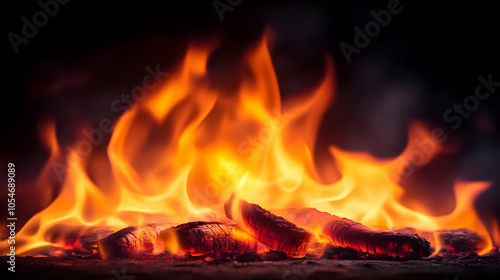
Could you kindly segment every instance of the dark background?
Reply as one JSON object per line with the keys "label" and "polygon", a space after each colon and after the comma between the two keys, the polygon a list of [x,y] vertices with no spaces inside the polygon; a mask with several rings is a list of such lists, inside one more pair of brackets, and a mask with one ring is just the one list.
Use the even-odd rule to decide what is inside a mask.
{"label": "dark background", "polygon": [[[426,200],[435,215],[445,214],[454,207],[454,200],[442,195],[452,191],[453,181],[458,178],[469,180],[493,180],[493,185],[475,204],[480,213],[495,213],[500,220],[500,108],[499,88],[489,99],[481,102],[479,108],[456,131],[443,121],[443,113],[455,103],[462,103],[465,97],[474,94],[479,75],[486,77],[491,73],[494,81],[500,81],[498,42],[499,27],[498,12],[494,5],[472,1],[400,1],[404,11],[393,16],[389,25],[358,55],[352,55],[352,63],[347,63],[339,47],[342,41],[353,45],[354,26],[362,28],[372,19],[369,11],[386,9],[388,1],[244,1],[231,12],[224,13],[224,21],[220,21],[211,1],[187,1],[191,6],[178,5],[183,1],[161,2],[143,1],[107,3],[75,0],[59,7],[59,12],[26,44],[21,44],[19,53],[15,54],[6,36],[10,31],[20,35],[23,15],[30,19],[40,8],[36,1],[10,1],[3,4],[4,54],[4,89],[2,93],[2,113],[1,164],[16,162],[17,176],[28,182],[36,179],[49,153],[39,141],[40,124],[49,119],[56,119],[58,140],[62,146],[72,143],[85,123],[95,126],[104,116],[116,120],[120,115],[109,110],[112,101],[142,82],[145,66],[160,64],[164,71],[172,71],[183,57],[187,43],[191,40],[219,39],[221,43],[209,62],[209,72],[213,81],[230,89],[238,85],[239,78],[234,70],[244,52],[260,38],[266,26],[271,26],[277,36],[272,55],[283,98],[293,95],[313,86],[322,77],[325,53],[332,54],[335,62],[339,92],[335,103],[327,113],[320,129],[319,154],[328,145],[334,144],[344,149],[369,151],[379,157],[393,157],[401,153],[407,142],[407,125],[414,118],[425,120],[431,126],[445,129],[450,138],[446,144],[458,146],[457,152],[439,157],[410,177],[405,184],[406,196],[419,196]],[[33,214],[43,206],[34,204],[28,211]],[[105,144],[96,148],[104,150]]]}

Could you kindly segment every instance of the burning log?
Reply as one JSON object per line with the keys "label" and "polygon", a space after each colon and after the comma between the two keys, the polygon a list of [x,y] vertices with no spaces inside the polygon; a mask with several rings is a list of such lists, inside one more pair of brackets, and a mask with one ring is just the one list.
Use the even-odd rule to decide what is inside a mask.
{"label": "burning log", "polygon": [[128,227],[114,233],[105,238],[98,241],[97,243],[99,252],[103,258],[117,257],[143,252],[151,251],[155,245],[161,230],[163,230],[165,226],[154,224],[150,224],[143,227]]}
{"label": "burning log", "polygon": [[249,203],[243,200],[239,200],[235,201],[234,194],[224,205],[226,216],[233,220],[250,233],[250,235],[273,250],[285,252],[288,256],[298,258],[302,257],[307,253],[308,247],[313,235],[307,231],[284,219],[269,212],[258,205]]}
{"label": "burning log", "polygon": [[102,239],[114,233],[111,227],[103,226],[95,226],[69,232],[64,238],[64,244],[66,248],[71,248],[73,253],[77,253],[86,254],[96,252],[97,248],[97,242]]}
{"label": "burning log", "polygon": [[385,230],[381,230],[366,226],[348,219],[339,217],[325,212],[321,212],[313,208],[305,208],[303,209],[289,209],[283,213],[285,217],[299,225],[316,233],[320,240],[325,239],[334,246],[347,247],[366,253],[377,255],[387,255],[393,257],[400,258],[419,259],[430,255],[430,243],[423,238],[415,234],[403,234]]}
{"label": "burning log", "polygon": [[487,247],[487,240],[479,234],[473,231],[466,229],[438,230],[434,232],[417,230],[413,228],[402,228],[394,230],[395,232],[409,234],[418,234],[426,239],[430,242],[432,250],[439,249],[442,251],[448,250],[455,253],[470,252],[478,253]]}
{"label": "burning log", "polygon": [[487,241],[484,237],[477,233],[466,229],[456,229],[454,230],[440,230],[436,231],[432,236],[437,238],[441,248],[445,248],[454,252],[474,252],[478,253],[488,246]]}
{"label": "burning log", "polygon": [[163,230],[160,234],[160,239],[164,242],[166,250],[172,252],[179,252],[196,256],[209,254],[232,253],[242,254],[252,252],[259,253],[269,251],[268,247],[262,244],[249,235],[246,231],[239,226],[234,224],[225,224],[217,222],[192,222],[183,224]]}

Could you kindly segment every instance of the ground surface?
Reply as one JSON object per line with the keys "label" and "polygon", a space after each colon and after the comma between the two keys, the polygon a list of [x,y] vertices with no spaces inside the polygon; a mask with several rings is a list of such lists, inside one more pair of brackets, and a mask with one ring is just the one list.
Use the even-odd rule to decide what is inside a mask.
{"label": "ground surface", "polygon": [[[66,257],[48,257],[44,258],[28,257],[16,257],[16,272],[3,279],[91,279],[124,280],[159,279],[260,279],[304,280],[323,279],[441,279],[453,280],[464,279],[500,279],[500,261],[498,257],[436,258],[424,260],[400,261],[359,260],[317,259],[292,259],[269,261],[257,261],[249,259],[238,261],[215,261],[197,260],[167,256],[161,257],[141,257],[122,259],[103,260],[96,258]],[[1,262],[6,264],[6,257],[1,257]]]}

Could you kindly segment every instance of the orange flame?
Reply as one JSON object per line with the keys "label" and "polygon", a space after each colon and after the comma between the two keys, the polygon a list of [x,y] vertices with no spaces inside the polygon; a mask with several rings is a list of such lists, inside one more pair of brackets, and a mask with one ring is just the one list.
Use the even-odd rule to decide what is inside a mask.
{"label": "orange flame", "polygon": [[[107,149],[107,157],[100,156],[90,162],[82,160],[76,151],[71,151],[65,158],[57,142],[54,123],[46,127],[43,137],[52,153],[36,185],[53,190],[49,173],[56,162],[64,162],[67,169],[59,196],[45,209],[31,218],[18,234],[18,254],[25,254],[44,247],[64,248],[64,241],[53,237],[55,229],[106,225],[115,229],[152,222],[174,224],[200,220],[226,221],[222,205],[233,191],[247,201],[257,202],[266,208],[312,207],[383,229],[409,226],[422,230],[464,227],[475,231],[489,238],[489,244],[481,253],[487,252],[500,240],[498,223],[486,227],[479,218],[472,205],[477,195],[488,188],[487,182],[457,183],[455,189],[458,202],[454,211],[447,216],[433,217],[402,205],[398,200],[403,190],[394,177],[406,176],[400,162],[418,161],[423,166],[441,151],[441,144],[434,142],[432,151],[419,159],[415,159],[416,140],[432,139],[429,130],[418,121],[410,125],[408,146],[397,159],[378,159],[367,153],[343,151],[333,146],[329,149],[337,165],[315,162],[313,154],[319,124],[323,115],[334,99],[336,89],[333,62],[327,57],[324,77],[316,87],[282,104],[277,80],[268,49],[268,41],[265,37],[245,56],[241,65],[242,81],[236,93],[223,92],[209,82],[206,65],[212,48],[191,45],[179,70],[173,73],[159,90],[125,112],[117,122]],[[321,170],[339,170],[343,176],[335,183],[321,183]],[[176,244],[167,244],[177,250]]]}

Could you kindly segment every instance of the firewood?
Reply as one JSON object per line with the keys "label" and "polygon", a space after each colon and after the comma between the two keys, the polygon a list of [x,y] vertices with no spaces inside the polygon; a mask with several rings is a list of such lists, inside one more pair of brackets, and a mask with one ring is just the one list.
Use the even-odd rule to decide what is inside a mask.
{"label": "firewood", "polygon": [[112,229],[112,227],[106,226],[94,226],[90,227],[81,228],[68,232],[64,237],[64,248],[70,248],[72,252],[82,254],[94,253],[97,248],[97,242],[101,239],[105,238],[115,232]]}
{"label": "firewood", "polygon": [[252,237],[243,229],[239,226],[234,224],[225,224],[217,222],[192,222],[183,224],[161,231],[160,238],[165,244],[167,251],[177,251],[177,253],[189,254],[193,256],[212,254],[218,255],[222,253],[235,253],[239,254],[252,252],[261,253],[269,250],[269,248]]}
{"label": "firewood", "polygon": [[397,258],[414,259],[419,259],[430,255],[430,243],[423,238],[415,234],[403,234],[385,230],[376,229],[348,219],[339,217],[325,212],[321,212],[313,208],[306,208],[302,209],[290,209],[282,212],[283,216],[296,224],[314,232],[318,235],[318,239],[327,241],[334,246],[347,247],[366,253],[377,255],[386,255]]}
{"label": "firewood", "polygon": [[122,229],[97,242],[99,252],[103,258],[106,258],[124,256],[136,253],[146,252],[153,250],[159,235],[160,231],[164,229],[164,225],[152,224],[141,227],[135,227],[133,226]]}
{"label": "firewood", "polygon": [[[425,238],[430,242],[432,250],[435,250],[436,246],[443,251],[447,250],[455,253],[468,252],[473,252],[477,253],[483,250],[487,245],[486,238],[475,232],[467,229],[458,229],[438,230],[434,232],[418,230],[413,228],[406,227],[393,230],[396,232],[410,234],[417,234]],[[438,242],[435,241],[437,236]]]}
{"label": "firewood", "polygon": [[[308,247],[313,235],[307,231],[284,219],[269,212],[258,205],[249,203],[241,199],[235,203],[234,194],[224,205],[226,216],[233,220],[246,230],[252,237],[271,248],[272,250],[285,252],[288,256],[296,258],[302,257],[307,253]],[[241,217],[233,217],[233,207],[237,207],[236,212]]]}

